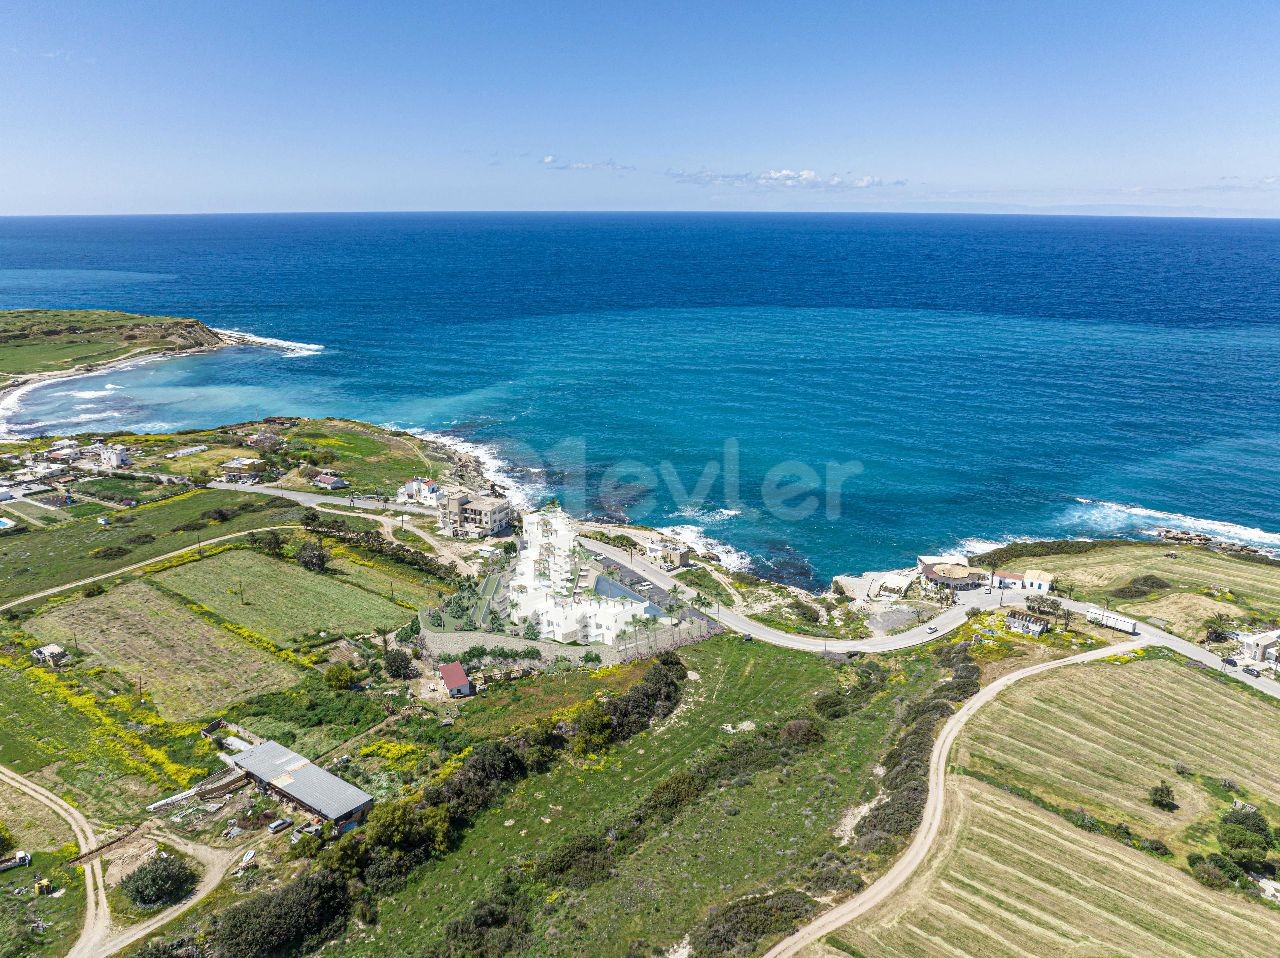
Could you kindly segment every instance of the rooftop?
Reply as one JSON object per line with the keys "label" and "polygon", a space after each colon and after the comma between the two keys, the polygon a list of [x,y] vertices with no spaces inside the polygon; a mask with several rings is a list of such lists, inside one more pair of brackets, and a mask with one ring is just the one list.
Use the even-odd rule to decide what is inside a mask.
{"label": "rooftop", "polygon": [[440,667],[440,673],[448,689],[462,688],[468,684],[469,680],[461,664],[457,662],[445,662]]}
{"label": "rooftop", "polygon": [[339,819],[355,811],[372,800],[372,796],[362,790],[314,764],[308,759],[272,740],[248,749],[232,757],[232,764],[267,782],[284,794],[329,819]]}

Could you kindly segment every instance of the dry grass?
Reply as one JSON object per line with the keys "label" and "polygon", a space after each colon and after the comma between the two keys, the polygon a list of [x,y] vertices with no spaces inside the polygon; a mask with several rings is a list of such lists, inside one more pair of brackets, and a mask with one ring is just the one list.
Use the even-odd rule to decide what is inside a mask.
{"label": "dry grass", "polygon": [[299,673],[272,655],[191,614],[178,603],[144,583],[133,581],[101,596],[67,602],[27,622],[23,627],[43,642],[55,642],[71,649],[78,639],[80,650],[92,653],[86,665],[115,668],[131,680],[139,677],[151,692],[158,711],[166,718],[182,720],[205,715],[258,692],[296,683]]}
{"label": "dry grass", "polygon": [[[1077,554],[1027,558],[1011,562],[1009,567],[1021,571],[1031,568],[1042,569],[1063,577],[1093,596],[1126,584],[1140,575],[1155,575],[1171,583],[1177,590],[1197,592],[1203,589],[1229,589],[1255,610],[1280,614],[1280,567],[1246,561],[1206,549],[1177,546],[1167,543],[1136,543]],[[1177,552],[1178,559],[1167,558],[1168,552]]]}
{"label": "dry grass", "polygon": [[14,835],[17,848],[32,852],[53,850],[74,839],[69,826],[56,812],[10,785],[0,783],[0,821],[6,824]]}
{"label": "dry grass", "polygon": [[819,943],[802,953],[808,958],[840,958],[859,953],[867,958],[1093,958],[1246,958],[1273,953],[1280,930],[1280,915],[1233,895],[1211,891],[1154,858],[1076,828],[1060,818],[988,786],[967,779],[951,779],[949,805],[954,809],[940,839],[940,851],[893,900],[835,934],[845,949]]}
{"label": "dry grass", "polygon": [[1151,621],[1177,635],[1194,640],[1205,636],[1205,623],[1217,613],[1233,617],[1240,616],[1240,609],[1233,604],[1219,601],[1199,594],[1175,593],[1152,601],[1128,604],[1118,607],[1121,612]]}

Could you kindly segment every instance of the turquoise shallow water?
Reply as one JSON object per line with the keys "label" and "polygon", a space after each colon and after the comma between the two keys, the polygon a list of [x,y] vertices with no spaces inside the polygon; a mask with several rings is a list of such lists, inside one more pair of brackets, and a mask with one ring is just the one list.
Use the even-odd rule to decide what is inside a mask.
{"label": "turquoise shallow water", "polygon": [[199,427],[275,413],[334,414],[447,433],[492,448],[533,496],[555,492],[575,511],[688,527],[740,550],[765,571],[804,583],[845,571],[890,567],[970,539],[1115,534],[1171,523],[1280,547],[1280,407],[1274,380],[1280,365],[1280,224],[1248,222],[1040,219],[991,217],[581,216],[406,216],[114,218],[0,221],[0,306],[90,306],[194,315],[213,325],[324,347],[320,349],[231,349],[53,385],[27,396],[7,420],[17,432]]}

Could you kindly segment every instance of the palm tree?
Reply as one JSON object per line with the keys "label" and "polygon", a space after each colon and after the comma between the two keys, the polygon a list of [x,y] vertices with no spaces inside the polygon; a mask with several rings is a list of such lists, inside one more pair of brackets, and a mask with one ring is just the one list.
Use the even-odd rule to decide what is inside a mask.
{"label": "palm tree", "polygon": [[1228,638],[1234,627],[1234,621],[1227,615],[1223,613],[1217,613],[1205,623],[1206,641],[1220,641]]}

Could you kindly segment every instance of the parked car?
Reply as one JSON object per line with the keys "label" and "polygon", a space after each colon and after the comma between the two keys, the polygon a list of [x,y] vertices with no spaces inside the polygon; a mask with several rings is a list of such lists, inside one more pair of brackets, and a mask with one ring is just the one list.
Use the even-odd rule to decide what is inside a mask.
{"label": "parked car", "polygon": [[272,834],[279,834],[288,828],[292,825],[292,821],[287,818],[282,818],[276,820],[269,824],[268,831]]}
{"label": "parked car", "polygon": [[1233,658],[1227,657],[1222,660],[1224,665],[1230,667],[1237,667],[1238,665],[1237,661]]}
{"label": "parked car", "polygon": [[1261,674],[1258,669],[1251,667],[1244,667],[1243,672],[1247,675],[1257,678],[1261,678]]}

